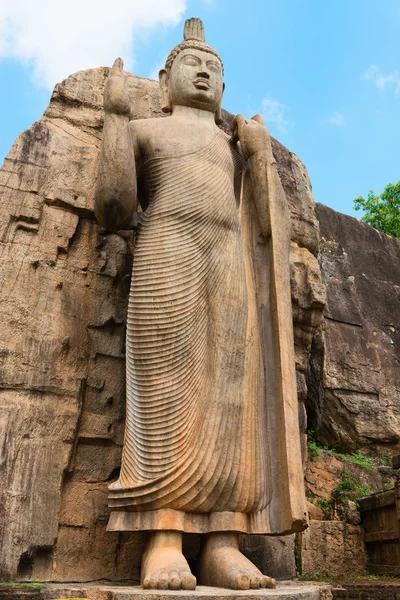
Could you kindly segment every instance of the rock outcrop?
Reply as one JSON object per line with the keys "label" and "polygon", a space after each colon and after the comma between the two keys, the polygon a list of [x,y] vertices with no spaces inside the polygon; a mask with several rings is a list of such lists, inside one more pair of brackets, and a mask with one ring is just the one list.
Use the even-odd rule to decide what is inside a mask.
{"label": "rock outcrop", "polygon": [[[0,574],[1,578],[76,581],[103,579],[137,580],[144,539],[142,534],[106,533],[106,489],[118,475],[124,430],[125,390],[124,332],[134,239],[132,233],[108,233],[99,227],[93,215],[93,196],[103,116],[102,97],[107,67],[80,72],[57,85],[43,117],[17,138],[0,171],[1,282],[2,332],[0,343],[0,424],[2,483],[0,490]],[[273,149],[293,216],[292,253],[292,291],[301,421],[305,432],[306,371],[311,343],[324,303],[324,290],[316,257],[319,237],[310,185],[305,167],[295,156],[273,139]],[[127,79],[135,119],[162,115],[158,83],[131,75]],[[225,113],[227,129],[232,115]]]}
{"label": "rock outcrop", "polygon": [[319,256],[323,280],[327,290],[327,304],[322,325],[314,339],[308,380],[309,386],[307,405],[310,424],[321,443],[345,452],[353,452],[361,448],[373,455],[383,456],[398,451],[400,439],[400,240],[390,237],[351,217],[336,212],[322,205],[317,205],[317,215],[320,223],[321,241]]}

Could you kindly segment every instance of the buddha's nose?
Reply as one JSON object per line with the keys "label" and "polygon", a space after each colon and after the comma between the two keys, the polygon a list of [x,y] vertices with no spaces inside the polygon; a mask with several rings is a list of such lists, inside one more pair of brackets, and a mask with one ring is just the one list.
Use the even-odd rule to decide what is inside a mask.
{"label": "buddha's nose", "polygon": [[197,77],[207,79],[211,78],[210,77],[208,73],[204,71],[197,73]]}

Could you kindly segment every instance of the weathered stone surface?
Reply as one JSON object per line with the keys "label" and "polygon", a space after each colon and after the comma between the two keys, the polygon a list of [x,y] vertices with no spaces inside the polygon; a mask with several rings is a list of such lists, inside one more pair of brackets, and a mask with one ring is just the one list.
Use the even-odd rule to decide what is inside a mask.
{"label": "weathered stone surface", "polygon": [[315,216],[315,206],[310,182],[306,168],[296,155],[275,140],[273,144],[273,152],[278,165],[278,170],[289,204],[292,216],[292,238],[300,247],[308,249],[313,255],[317,255],[319,244],[319,231]]}
{"label": "weathered stone surface", "polygon": [[392,582],[386,581],[378,582],[344,583],[332,589],[332,596],[334,600],[397,600],[400,596],[400,583],[395,581]]}
{"label": "weathered stone surface", "polygon": [[345,519],[344,520],[348,523],[355,525],[360,525],[361,521],[361,516],[356,502],[350,500],[346,500],[343,504],[343,511]]}
{"label": "weathered stone surface", "polygon": [[24,584],[17,585],[14,583],[10,584],[0,584],[0,598],[7,600],[33,600],[35,599],[40,600],[42,597],[40,588],[35,589],[31,589]]}
{"label": "weathered stone surface", "polygon": [[363,531],[360,526],[352,525],[339,521],[315,521],[311,520],[309,529],[299,535],[301,554],[301,571],[311,576],[317,574],[333,576],[339,576],[348,573],[362,573],[366,567],[367,562],[364,544]]}
{"label": "weathered stone surface", "polygon": [[400,454],[397,454],[392,457],[392,465],[393,469],[400,469]]}
{"label": "weathered stone surface", "polygon": [[309,382],[308,406],[311,425],[320,441],[338,449],[350,452],[364,447],[375,453],[394,452],[399,447],[400,427],[400,241],[381,233],[349,216],[340,214],[322,205],[316,205],[322,236],[319,257],[328,300],[321,329],[314,340]]}
{"label": "weathered stone surface", "polygon": [[[101,232],[93,217],[93,189],[102,119],[101,96],[106,70],[100,69],[79,74],[56,87],[50,106],[43,118],[17,138],[0,172],[2,245],[1,290],[3,333],[1,344],[1,413],[3,478],[0,527],[2,576],[26,579],[72,578],[75,569],[79,578],[110,576],[130,550],[118,537],[105,535],[105,489],[119,469],[124,417],[124,323],[132,257],[125,241],[118,235]],[[131,556],[126,562],[130,577],[137,576],[138,561]]]}
{"label": "weathered stone surface", "polygon": [[265,589],[244,591],[230,590],[205,586],[199,586],[193,591],[182,590],[178,592],[170,590],[146,590],[136,587],[93,585],[77,586],[73,584],[66,586],[62,584],[55,584],[47,586],[43,589],[41,595],[44,600],[59,598],[85,597],[89,600],[157,600],[163,597],[172,599],[187,600],[194,598],[200,600],[206,600],[210,598],[216,598],[220,600],[230,600],[234,598],[242,598],[246,600],[257,600],[265,598],[269,600],[328,600],[332,598],[329,584],[315,584],[295,582],[281,582],[276,589]]}
{"label": "weathered stone surface", "polygon": [[295,534],[285,536],[241,536],[240,543],[240,547],[242,551],[257,567],[261,572],[266,573],[277,580],[286,580],[296,578],[295,551],[294,552],[295,538]]}
{"label": "weathered stone surface", "polygon": [[[0,298],[2,309],[0,417],[2,473],[0,531],[0,576],[19,579],[64,580],[116,578],[137,580],[143,537],[138,534],[105,534],[107,515],[105,489],[118,475],[123,436],[125,408],[125,373],[124,332],[131,267],[132,233],[111,234],[98,227],[93,216],[94,187],[103,119],[102,94],[109,68],[98,68],[74,74],[56,87],[44,116],[16,139],[0,171],[0,241],[2,250],[0,274]],[[274,139],[273,149],[293,217],[292,250],[292,292],[300,400],[306,399],[305,370],[313,333],[319,321],[324,300],[316,258],[318,233],[309,181],[303,164]],[[129,74],[128,83],[135,118],[162,116],[158,83]],[[224,112],[226,129],[232,116]],[[303,428],[306,413],[302,408]]]}
{"label": "weathered stone surface", "polygon": [[316,505],[309,501],[307,501],[307,509],[309,517],[309,519],[314,520],[324,520],[324,513],[322,509]]}

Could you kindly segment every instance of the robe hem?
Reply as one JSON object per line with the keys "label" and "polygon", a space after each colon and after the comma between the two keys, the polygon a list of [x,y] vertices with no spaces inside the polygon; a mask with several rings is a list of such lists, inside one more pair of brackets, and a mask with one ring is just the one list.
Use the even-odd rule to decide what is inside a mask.
{"label": "robe hem", "polygon": [[257,513],[222,512],[200,513],[193,513],[170,509],[158,509],[160,510],[134,512],[121,510],[115,510],[111,512],[106,531],[155,531],[166,530],[179,531],[185,533],[198,533],[202,534],[216,532],[231,532],[255,534],[272,534],[271,530],[267,525],[263,526],[258,519],[254,519]]}

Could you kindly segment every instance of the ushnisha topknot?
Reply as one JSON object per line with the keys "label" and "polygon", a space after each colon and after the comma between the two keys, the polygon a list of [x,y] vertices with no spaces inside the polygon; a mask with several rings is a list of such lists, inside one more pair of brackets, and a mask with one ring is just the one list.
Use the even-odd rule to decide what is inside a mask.
{"label": "ushnisha topknot", "polygon": [[220,61],[222,69],[222,73],[224,73],[223,63],[218,53],[210,46],[205,43],[204,26],[200,18],[192,18],[186,20],[184,27],[184,41],[173,48],[166,61],[165,68],[168,72],[170,70],[173,62],[180,52],[186,49],[196,49],[211,53]]}

